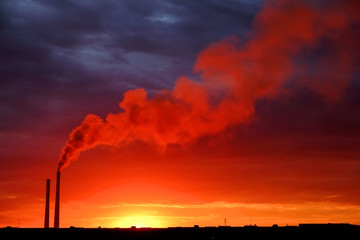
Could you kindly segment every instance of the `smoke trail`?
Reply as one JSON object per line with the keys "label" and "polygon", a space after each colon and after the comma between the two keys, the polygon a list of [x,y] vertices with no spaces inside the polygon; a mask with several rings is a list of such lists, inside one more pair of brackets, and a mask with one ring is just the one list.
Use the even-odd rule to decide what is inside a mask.
{"label": "smoke trail", "polygon": [[145,89],[128,90],[119,105],[123,112],[115,114],[110,113],[104,120],[95,115],[88,115],[81,124],[73,130],[60,156],[59,167],[63,168],[78,157],[81,152],[99,145],[109,145],[116,146],[138,140],[164,147],[170,144],[184,144],[189,143],[204,135],[210,135],[218,133],[227,127],[247,121],[255,112],[254,105],[257,100],[264,98],[274,98],[290,91],[288,87],[306,86],[330,101],[336,101],[340,99],[348,84],[352,73],[355,69],[355,62],[359,55],[359,12],[360,6],[359,1],[299,1],[267,1],[263,8],[254,19],[252,31],[247,34],[245,39],[233,36],[211,45],[199,54],[194,70],[202,76],[200,83],[184,76],[179,78],[172,90],[164,90],[149,98]]}

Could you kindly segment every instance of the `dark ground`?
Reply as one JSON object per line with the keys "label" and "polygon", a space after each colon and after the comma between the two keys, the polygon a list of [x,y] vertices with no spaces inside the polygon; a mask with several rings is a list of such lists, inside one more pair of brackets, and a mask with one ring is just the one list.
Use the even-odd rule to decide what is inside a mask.
{"label": "dark ground", "polygon": [[125,240],[146,239],[151,240],[155,239],[159,240],[196,239],[212,240],[223,239],[320,239],[360,239],[360,226],[347,224],[301,224],[298,226],[272,227],[258,227],[254,226],[236,227],[216,227],[172,228],[96,228],[91,229],[87,228],[65,228],[55,229],[51,228],[47,229],[37,228],[4,228],[0,229],[0,239],[60,239],[64,240],[73,239],[84,239],[88,240],[95,239],[118,239]]}

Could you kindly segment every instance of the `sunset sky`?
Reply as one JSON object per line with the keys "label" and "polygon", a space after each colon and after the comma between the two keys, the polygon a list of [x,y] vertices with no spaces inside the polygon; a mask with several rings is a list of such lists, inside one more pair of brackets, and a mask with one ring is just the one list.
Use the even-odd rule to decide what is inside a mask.
{"label": "sunset sky", "polygon": [[354,0],[269,0],[151,0],[91,1],[3,0],[0,4],[0,226],[44,227],[46,179],[51,178],[50,225],[53,227],[56,171],[61,166],[61,196],[60,227],[129,227],[135,225],[139,227],[210,226],[225,225],[240,226],[252,224],[263,226],[309,223],[360,223],[360,1]]}

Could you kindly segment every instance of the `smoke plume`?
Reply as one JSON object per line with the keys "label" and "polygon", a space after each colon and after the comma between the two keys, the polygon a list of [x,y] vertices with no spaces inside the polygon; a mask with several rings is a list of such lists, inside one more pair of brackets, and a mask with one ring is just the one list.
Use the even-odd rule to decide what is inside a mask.
{"label": "smoke plume", "polygon": [[60,169],[65,167],[72,161],[78,158],[81,152],[101,145],[120,146],[138,140],[164,147],[170,144],[188,144],[202,136],[216,134],[228,127],[248,121],[255,112],[254,104],[261,98],[274,98],[291,93],[291,88],[307,87],[330,102],[339,101],[347,88],[359,56],[359,31],[360,1],[294,1],[280,0],[265,2],[263,8],[255,18],[251,30],[243,38],[232,36],[219,42],[213,43],[199,54],[193,70],[200,75],[200,82],[183,76],[178,79],[173,89],[166,89],[159,92],[154,97],[149,97],[144,89],[127,90],[118,106],[123,110],[118,113],[109,113],[105,119],[91,114],[86,117],[81,124],[72,131],[60,157],[59,164]]}

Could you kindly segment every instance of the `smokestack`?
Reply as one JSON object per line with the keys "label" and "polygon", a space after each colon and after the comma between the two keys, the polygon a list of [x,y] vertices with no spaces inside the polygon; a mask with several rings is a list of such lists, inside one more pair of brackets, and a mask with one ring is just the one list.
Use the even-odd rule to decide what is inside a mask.
{"label": "smokestack", "polygon": [[59,228],[59,217],[60,199],[60,168],[58,168],[57,173],[56,191],[55,206],[54,224],[54,228]]}
{"label": "smokestack", "polygon": [[47,179],[46,182],[46,198],[45,211],[44,228],[49,228],[49,208],[50,192],[50,179]]}

